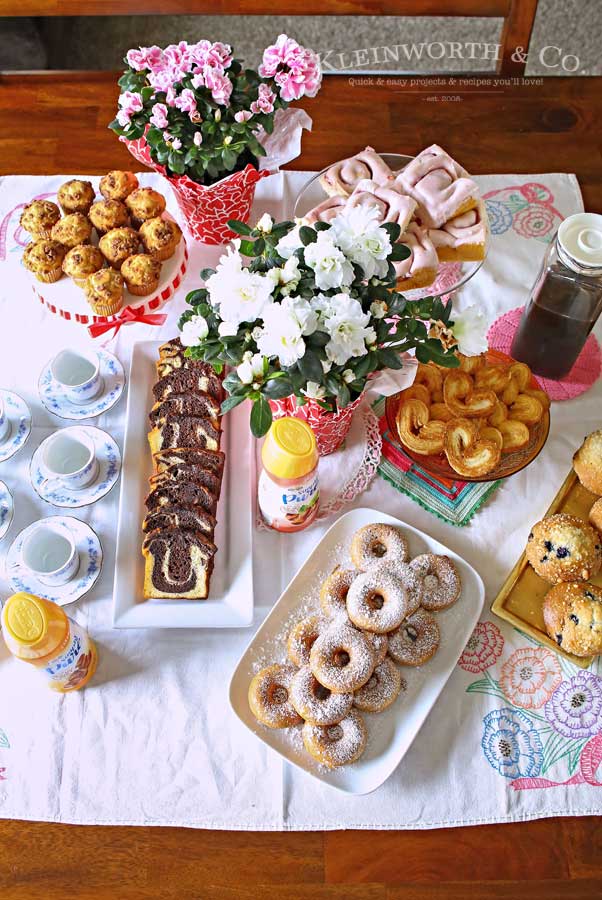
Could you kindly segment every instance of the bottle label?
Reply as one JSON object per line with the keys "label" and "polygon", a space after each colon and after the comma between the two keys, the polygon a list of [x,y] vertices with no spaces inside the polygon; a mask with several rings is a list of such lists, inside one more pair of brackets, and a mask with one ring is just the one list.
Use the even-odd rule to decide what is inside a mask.
{"label": "bottle label", "polygon": [[49,686],[54,690],[60,692],[66,692],[74,690],[83,685],[89,676],[95,652],[92,644],[86,631],[74,621],[69,618],[70,632],[70,640],[64,651],[47,664],[44,671],[49,681]]}
{"label": "bottle label", "polygon": [[296,485],[288,487],[283,487],[274,482],[264,470],[260,477],[258,489],[258,499],[261,512],[267,524],[274,529],[290,531],[299,530],[307,525],[315,515],[319,498],[319,486],[317,474],[313,474],[310,479],[305,480]]}

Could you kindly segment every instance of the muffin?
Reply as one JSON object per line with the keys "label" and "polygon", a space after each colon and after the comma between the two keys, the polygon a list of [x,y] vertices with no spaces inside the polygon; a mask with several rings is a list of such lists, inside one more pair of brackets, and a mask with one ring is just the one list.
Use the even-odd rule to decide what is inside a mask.
{"label": "muffin", "polygon": [[597,430],[588,436],[573,457],[573,467],[582,485],[588,490],[597,495],[602,495],[602,430]]}
{"label": "muffin", "polygon": [[170,219],[164,219],[160,217],[155,217],[144,222],[140,227],[140,236],[146,251],[158,260],[166,260],[173,256],[182,236],[181,230],[176,222]]}
{"label": "muffin", "polygon": [[28,244],[23,254],[23,265],[34,274],[40,282],[51,283],[58,281],[62,275],[62,265],[67,249],[59,242],[55,240],[42,239]]}
{"label": "muffin", "polygon": [[70,249],[80,244],[89,243],[92,230],[91,225],[87,217],[82,212],[76,212],[65,216],[56,223],[52,230],[52,239],[62,243],[66,248]]}
{"label": "muffin", "polygon": [[120,269],[128,290],[132,295],[145,296],[156,290],[158,286],[161,270],[161,263],[148,254],[135,254],[126,259]]}
{"label": "muffin", "polygon": [[587,583],[563,583],[555,586],[546,594],[543,604],[543,616],[547,633],[563,650],[581,657],[602,653],[602,589],[598,586]]}
{"label": "muffin", "polygon": [[134,174],[128,171],[112,170],[101,178],[99,186],[100,192],[105,199],[110,199],[124,201],[128,195],[132,193],[139,185],[138,180]]}
{"label": "muffin", "polygon": [[589,522],[602,536],[602,498],[599,498],[593,505],[589,513]]}
{"label": "muffin", "polygon": [[123,280],[118,272],[111,268],[103,268],[94,273],[87,278],[84,289],[87,301],[96,315],[105,316],[113,315],[121,308],[123,300]]}
{"label": "muffin", "polygon": [[104,264],[104,259],[102,254],[99,249],[90,244],[82,244],[74,247],[68,251],[64,258],[62,266],[64,273],[73,279],[78,286],[84,287],[88,276],[96,272],[102,268]]}
{"label": "muffin", "polygon": [[65,215],[77,212],[87,214],[94,200],[95,194],[95,190],[89,181],[74,179],[62,184],[57,193],[58,201]]}
{"label": "muffin", "polygon": [[113,268],[120,270],[123,263],[127,258],[137,253],[140,243],[140,237],[136,231],[129,227],[122,227],[113,229],[102,236],[99,242],[99,248],[105,258]]}
{"label": "muffin", "polygon": [[51,238],[51,230],[60,218],[60,211],[58,206],[53,202],[46,200],[35,200],[26,206],[21,215],[20,220],[21,227],[31,235],[34,240]]}
{"label": "muffin", "polygon": [[127,209],[121,201],[109,199],[107,200],[98,201],[91,206],[89,213],[89,218],[99,234],[101,235],[113,229],[125,226],[129,226],[130,222]]}
{"label": "muffin", "polygon": [[598,573],[602,564],[602,541],[599,534],[586,522],[574,516],[563,514],[555,514],[544,519],[534,525],[528,539],[526,550],[527,558],[537,574],[551,583],[586,581]]}
{"label": "muffin", "polygon": [[166,205],[165,199],[160,193],[149,187],[143,187],[132,192],[126,199],[125,203],[132,217],[133,222],[137,228],[146,220],[160,216],[164,212]]}

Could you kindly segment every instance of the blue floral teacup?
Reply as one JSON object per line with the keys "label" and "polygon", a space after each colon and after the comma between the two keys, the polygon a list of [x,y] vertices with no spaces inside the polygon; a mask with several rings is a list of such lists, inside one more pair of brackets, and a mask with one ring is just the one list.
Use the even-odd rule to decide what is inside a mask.
{"label": "blue floral teacup", "polygon": [[56,432],[46,439],[41,446],[41,470],[46,482],[56,482],[56,486],[65,488],[69,490],[80,490],[88,486],[96,477],[98,473],[98,462],[96,458],[94,443],[79,426],[73,426]]}
{"label": "blue floral teacup", "polygon": [[2,444],[8,436],[10,429],[10,422],[7,415],[2,397],[0,397],[0,444]]}
{"label": "blue floral teacup", "polygon": [[57,586],[65,584],[72,579],[79,569],[80,561],[76,546],[72,535],[68,528],[59,522],[47,523],[41,520],[27,535],[23,542],[21,550],[22,563],[38,581],[51,586]]}
{"label": "blue floral teacup", "polygon": [[84,404],[95,398],[103,390],[103,383],[100,373],[100,360],[98,354],[93,351],[65,349],[55,356],[50,365],[51,376],[67,398],[74,404]]}

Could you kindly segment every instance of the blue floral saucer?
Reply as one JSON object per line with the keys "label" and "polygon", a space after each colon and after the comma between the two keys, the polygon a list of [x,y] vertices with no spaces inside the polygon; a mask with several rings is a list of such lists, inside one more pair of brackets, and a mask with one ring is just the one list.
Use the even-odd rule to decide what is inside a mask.
{"label": "blue floral saucer", "polygon": [[3,401],[6,416],[9,422],[10,427],[6,437],[0,443],[0,462],[4,462],[13,456],[26,442],[31,432],[32,419],[30,411],[24,400],[18,395],[11,391],[0,389],[0,396]]}
{"label": "blue floral saucer", "polygon": [[13,498],[10,491],[4,482],[0,481],[0,540],[4,537],[8,530],[12,521],[14,510]]}
{"label": "blue floral saucer", "polygon": [[61,418],[73,420],[82,420],[96,417],[106,412],[116,404],[122,395],[126,381],[123,368],[119,360],[106,350],[98,350],[100,365],[99,373],[103,383],[103,389],[97,397],[84,404],[75,404],[64,394],[57,382],[53,379],[50,368],[51,360],[43,367],[38,383],[38,389],[41,402],[49,412]]}
{"label": "blue floral saucer", "polygon": [[92,504],[107,494],[115,484],[119,476],[121,467],[121,456],[118,445],[109,434],[93,426],[78,426],[94,444],[96,457],[98,464],[98,472],[94,481],[82,489],[76,490],[63,486],[57,487],[55,481],[48,481],[41,468],[41,459],[44,442],[36,449],[31,460],[30,475],[32,486],[41,498],[54,506],[73,509]]}
{"label": "blue floral saucer", "polygon": [[103,553],[99,538],[89,525],[73,517],[55,516],[44,519],[46,523],[56,522],[70,530],[80,558],[79,570],[67,584],[56,586],[49,586],[39,581],[22,563],[21,552],[23,542],[28,533],[39,524],[34,522],[20,533],[9,548],[6,558],[6,571],[8,579],[15,591],[25,591],[52,601],[62,606],[75,601],[89,591],[99,577],[102,565]]}

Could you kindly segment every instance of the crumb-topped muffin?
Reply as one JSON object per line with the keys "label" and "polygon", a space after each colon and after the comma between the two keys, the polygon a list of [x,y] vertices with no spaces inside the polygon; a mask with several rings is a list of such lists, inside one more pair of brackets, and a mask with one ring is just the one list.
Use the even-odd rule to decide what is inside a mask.
{"label": "crumb-topped muffin", "polygon": [[50,239],[42,239],[28,244],[23,254],[23,263],[26,268],[33,273],[38,280],[47,283],[57,282],[62,276],[62,264],[67,250],[60,242]]}
{"label": "crumb-topped muffin", "polygon": [[99,248],[105,258],[113,268],[120,270],[123,263],[127,258],[137,253],[140,243],[140,236],[135,230],[129,227],[122,227],[113,229],[102,236],[99,242]]}
{"label": "crumb-topped muffin", "polygon": [[52,238],[61,243],[69,249],[81,244],[89,243],[92,231],[91,223],[86,216],[81,212],[77,212],[66,215],[55,224],[52,230]]}
{"label": "crumb-topped muffin", "polygon": [[101,235],[113,229],[129,225],[130,221],[128,212],[124,204],[118,200],[109,199],[107,200],[98,201],[91,206],[89,213],[89,218],[99,234]]}
{"label": "crumb-topped muffin", "polygon": [[545,518],[533,526],[526,547],[526,556],[538,575],[551,583],[586,581],[598,573],[602,565],[602,539],[592,526],[577,517],[565,514],[556,514]]}
{"label": "crumb-topped muffin", "polygon": [[602,430],[596,430],[588,436],[573,457],[573,467],[582,485],[593,493],[602,496]]}
{"label": "crumb-topped muffin", "polygon": [[546,594],[543,604],[543,616],[547,633],[563,650],[581,657],[602,653],[602,589],[598,586],[588,583],[564,583],[556,585]]}
{"label": "crumb-topped muffin", "polygon": [[174,220],[155,217],[144,222],[140,228],[140,237],[145,248],[155,259],[164,260],[172,257],[182,236],[181,229]]}
{"label": "crumb-topped muffin", "polygon": [[64,213],[68,214],[76,212],[80,212],[86,214],[89,210],[94,200],[95,192],[91,182],[77,179],[73,179],[61,185],[57,193],[58,201]]}
{"label": "crumb-topped muffin", "polygon": [[21,215],[20,220],[21,227],[31,235],[34,240],[51,237],[51,231],[53,227],[60,219],[60,211],[58,206],[53,202],[46,200],[35,200],[26,206]]}
{"label": "crumb-topped muffin", "polygon": [[126,259],[121,268],[121,273],[126,283],[127,288],[130,293],[139,296],[146,296],[158,287],[161,270],[161,263],[148,254],[135,254]]}
{"label": "crumb-topped muffin", "polygon": [[121,308],[123,301],[123,280],[118,272],[112,268],[103,268],[94,273],[87,278],[84,289],[87,301],[96,315],[106,316],[113,315]]}
{"label": "crumb-topped muffin", "polygon": [[125,203],[132,217],[134,224],[139,227],[144,221],[159,216],[164,212],[166,205],[165,198],[157,191],[149,187],[142,187],[132,192],[126,199]]}
{"label": "crumb-topped muffin", "polygon": [[599,498],[592,506],[589,513],[589,522],[600,534],[602,537],[602,498]]}
{"label": "crumb-topped muffin", "polygon": [[68,251],[64,258],[62,266],[64,273],[73,279],[75,283],[82,287],[84,286],[88,276],[96,272],[102,268],[104,264],[104,257],[98,248],[90,244],[82,244],[74,247]]}
{"label": "crumb-topped muffin", "polygon": [[139,186],[138,178],[131,171],[112,170],[102,177],[100,181],[99,188],[100,192],[105,199],[113,199],[123,201]]}

